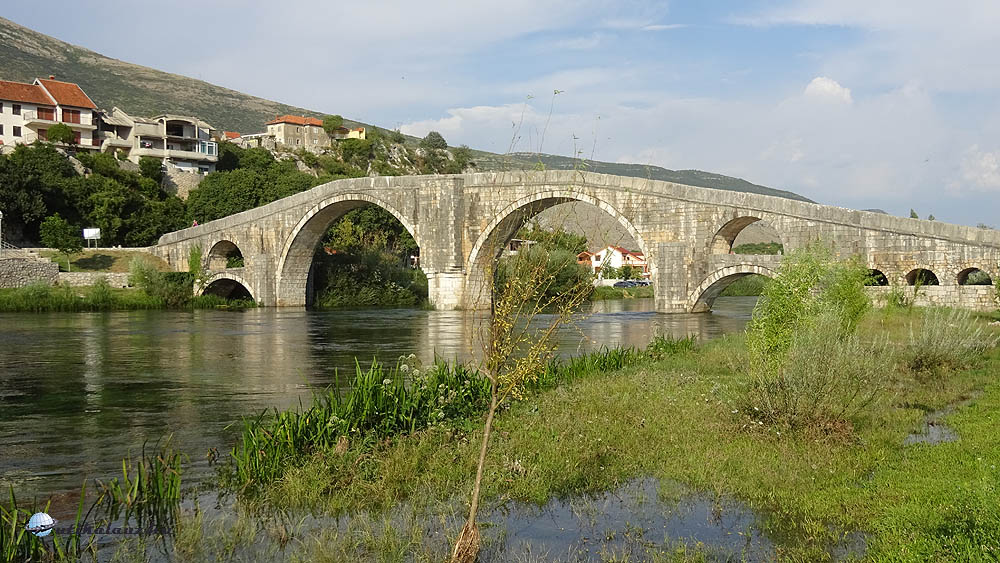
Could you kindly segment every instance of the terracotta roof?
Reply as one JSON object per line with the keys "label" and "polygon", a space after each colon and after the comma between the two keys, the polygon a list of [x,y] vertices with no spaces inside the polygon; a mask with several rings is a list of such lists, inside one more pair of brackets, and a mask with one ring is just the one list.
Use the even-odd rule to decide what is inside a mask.
{"label": "terracotta roof", "polygon": [[242,135],[241,134],[237,132],[225,131],[223,133],[227,139],[233,139],[238,138]]}
{"label": "terracotta roof", "polygon": [[318,119],[311,117],[287,115],[277,117],[273,120],[267,123],[267,125],[285,123],[296,125],[307,125],[322,126],[322,121]]}
{"label": "terracotta roof", "polygon": [[0,99],[10,101],[30,103],[51,106],[55,105],[54,100],[38,85],[7,81],[0,81]]}
{"label": "terracotta roof", "polygon": [[97,109],[96,105],[92,101],[77,84],[49,79],[36,79],[59,105],[93,109]]}

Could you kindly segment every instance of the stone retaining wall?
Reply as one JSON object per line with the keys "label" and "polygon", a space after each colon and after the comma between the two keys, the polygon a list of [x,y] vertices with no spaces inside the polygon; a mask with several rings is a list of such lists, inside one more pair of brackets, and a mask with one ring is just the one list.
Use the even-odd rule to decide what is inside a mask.
{"label": "stone retaining wall", "polygon": [[105,278],[110,286],[114,288],[124,288],[129,286],[128,282],[129,274],[125,273],[91,272],[60,272],[58,275],[58,283],[65,284],[74,287],[87,286],[91,286],[95,284],[99,278]]}
{"label": "stone retaining wall", "polygon": [[0,260],[0,288],[13,288],[24,287],[33,283],[41,282],[52,285],[56,283],[59,274],[58,265],[52,262],[33,258],[6,258]]}
{"label": "stone retaining wall", "polygon": [[[984,285],[942,286],[925,286],[919,287],[914,298],[914,286],[901,287],[903,294],[907,300],[912,299],[915,306],[942,306],[964,308],[984,312],[995,311],[999,306],[995,297],[996,291],[993,286]],[[868,287],[868,292],[876,306],[884,306],[893,287]]]}

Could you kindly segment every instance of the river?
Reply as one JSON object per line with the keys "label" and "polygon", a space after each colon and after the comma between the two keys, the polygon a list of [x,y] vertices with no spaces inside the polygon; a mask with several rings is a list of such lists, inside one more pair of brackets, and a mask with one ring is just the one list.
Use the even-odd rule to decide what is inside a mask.
{"label": "river", "polygon": [[[311,311],[265,308],[237,312],[209,311],[139,311],[106,313],[0,314],[0,492],[12,485],[21,499],[77,491],[85,478],[108,479],[120,472],[122,456],[139,453],[146,440],[151,444],[172,434],[173,444],[190,458],[184,482],[197,482],[212,472],[205,457],[210,447],[226,454],[236,433],[231,425],[271,407],[285,408],[307,400],[313,390],[353,375],[356,357],[364,368],[375,357],[392,364],[399,355],[415,353],[427,364],[437,356],[446,360],[476,361],[479,346],[473,343],[482,316],[467,312],[408,310]],[[757,298],[718,298],[713,314],[662,315],[654,312],[652,298],[593,302],[589,311],[558,334],[560,354],[575,355],[606,345],[645,346],[655,334],[708,338],[743,329]]]}

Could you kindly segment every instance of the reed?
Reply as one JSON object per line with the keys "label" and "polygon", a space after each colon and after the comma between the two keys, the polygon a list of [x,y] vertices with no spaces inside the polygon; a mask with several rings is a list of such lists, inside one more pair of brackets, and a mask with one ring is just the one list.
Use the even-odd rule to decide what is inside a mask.
{"label": "reed", "polygon": [[42,561],[77,561],[85,552],[94,550],[93,537],[85,544],[81,539],[83,524],[89,516],[83,513],[86,491],[86,481],[81,488],[80,499],[70,533],[64,539],[60,534],[59,529],[66,529],[65,525],[56,527],[47,538],[37,537],[26,529],[30,517],[37,512],[49,513],[50,501],[41,510],[33,503],[27,506],[20,506],[12,488],[10,488],[8,502],[0,504],[0,561],[7,562]]}
{"label": "reed", "polygon": [[130,456],[122,459],[122,478],[115,477],[108,483],[97,482],[108,516],[114,521],[122,515],[128,520],[134,518],[140,526],[147,522],[160,527],[167,527],[173,520],[181,498],[181,480],[183,456],[172,449],[169,437],[162,446],[158,444],[151,453],[147,453],[145,442],[140,457],[133,461]]}

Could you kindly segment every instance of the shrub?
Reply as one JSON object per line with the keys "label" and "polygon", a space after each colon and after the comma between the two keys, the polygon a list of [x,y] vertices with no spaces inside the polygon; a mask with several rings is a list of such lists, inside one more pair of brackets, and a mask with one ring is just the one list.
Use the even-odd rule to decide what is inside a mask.
{"label": "shrub", "polygon": [[909,340],[901,352],[901,363],[917,377],[922,379],[945,373],[950,369],[959,369],[967,366],[976,361],[988,349],[996,345],[999,338],[984,331],[981,323],[967,310],[935,308],[927,311],[918,328],[911,322]]}
{"label": "shrub", "polygon": [[93,308],[99,310],[109,310],[114,308],[115,302],[114,296],[106,277],[101,275],[95,282],[90,293],[90,303]]}
{"label": "shrub", "polygon": [[853,333],[862,315],[871,307],[864,286],[869,274],[867,268],[856,259],[836,262],[829,248],[816,244],[786,255],[776,276],[765,285],[747,329],[747,340],[752,372],[759,378],[773,377],[779,370],[796,334],[810,330],[819,315],[830,312],[843,336]]}
{"label": "shrub", "polygon": [[753,420],[770,424],[780,424],[794,429],[801,428],[838,433],[850,429],[851,419],[872,411],[884,400],[891,373],[891,356],[885,342],[865,343],[856,334],[842,335],[837,314],[829,312],[820,316],[809,329],[797,335],[775,377],[753,379],[740,408]]}

